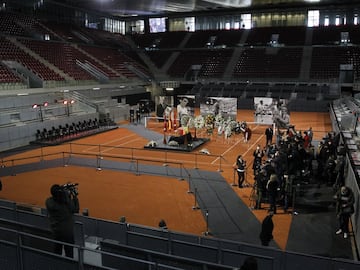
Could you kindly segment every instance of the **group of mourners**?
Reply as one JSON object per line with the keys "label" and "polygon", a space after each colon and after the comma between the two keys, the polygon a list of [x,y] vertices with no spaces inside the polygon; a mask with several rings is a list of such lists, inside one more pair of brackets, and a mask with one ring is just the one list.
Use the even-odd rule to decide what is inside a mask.
{"label": "group of mourners", "polygon": [[[268,216],[263,220],[263,226],[260,238],[263,245],[268,245],[272,238],[272,216],[277,213],[279,204],[283,209],[287,213],[289,208],[295,206],[291,204],[299,186],[304,186],[310,183],[317,183],[318,187],[324,185],[333,187],[334,193],[334,202],[336,205],[336,213],[339,223],[339,227],[335,234],[342,234],[344,238],[348,238],[349,234],[349,221],[351,216],[354,212],[354,195],[352,189],[345,185],[344,171],[345,165],[345,148],[340,142],[340,135],[329,132],[319,143],[316,148],[313,143],[313,131],[311,127],[307,130],[302,132],[296,131],[295,127],[290,125],[287,129],[283,130],[278,129],[275,136],[272,125],[265,130],[266,142],[265,147],[257,146],[253,153],[253,161],[252,166],[254,178],[254,183],[253,187],[255,195],[255,202],[254,209],[261,209],[263,203],[269,204]],[[236,162],[236,168],[238,175],[238,186],[243,188],[246,175],[246,162],[240,154]],[[273,143],[273,137],[277,139]]]}

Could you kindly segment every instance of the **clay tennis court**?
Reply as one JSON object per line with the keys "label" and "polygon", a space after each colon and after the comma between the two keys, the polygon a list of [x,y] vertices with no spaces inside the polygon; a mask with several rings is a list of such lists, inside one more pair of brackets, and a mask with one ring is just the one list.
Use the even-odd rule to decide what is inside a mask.
{"label": "clay tennis court", "polygon": [[[205,170],[219,172],[231,186],[234,181],[234,165],[237,155],[242,154],[248,162],[247,181],[253,185],[253,176],[251,167],[253,158],[252,153],[258,144],[263,147],[266,143],[264,134],[266,126],[251,124],[252,134],[251,140],[245,144],[242,135],[233,135],[227,140],[215,133],[210,136],[201,131],[197,131],[197,137],[209,136],[210,141],[192,152],[178,152],[151,150],[143,149],[149,140],[143,137],[127,128],[129,123],[120,123],[119,128],[111,131],[80,139],[61,145],[34,149],[4,157],[3,165],[7,167],[27,163],[38,163],[43,160],[60,159],[68,155],[88,158],[93,161],[96,165],[92,167],[64,166],[39,170],[3,177],[3,189],[0,194],[0,198],[10,200],[33,207],[44,207],[44,203],[49,194],[50,186],[55,183],[61,184],[69,182],[79,183],[79,195],[81,211],[88,208],[90,216],[118,221],[121,216],[126,216],[126,222],[156,227],[160,219],[165,219],[170,230],[196,234],[202,234],[206,228],[206,223],[202,212],[193,210],[194,202],[194,195],[188,193],[189,187],[186,178],[186,168]],[[101,168],[101,158],[130,163],[134,168],[137,162],[148,164],[180,168],[184,170],[184,181],[173,177],[140,174],[133,171],[125,172],[113,170],[105,170]],[[331,130],[331,123],[328,113],[291,112],[291,124],[295,125],[296,130],[305,131],[311,126],[314,132],[314,141],[321,140],[325,134]],[[279,214],[274,216],[274,239],[281,248],[285,248],[292,215]],[[243,202],[250,206],[250,199],[251,187],[240,189],[233,185],[234,192],[241,198]],[[253,111],[246,111],[238,110],[237,121],[253,122]],[[163,126],[155,122],[149,124],[148,128],[162,134]],[[267,214],[267,210],[257,210],[252,212],[260,221]],[[201,148],[206,148],[211,155],[199,154]],[[171,132],[165,135],[170,136]]]}

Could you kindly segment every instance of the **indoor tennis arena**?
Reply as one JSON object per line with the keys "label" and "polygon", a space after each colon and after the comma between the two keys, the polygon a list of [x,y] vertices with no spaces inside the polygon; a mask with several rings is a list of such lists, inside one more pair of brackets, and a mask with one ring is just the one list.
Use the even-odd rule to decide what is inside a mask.
{"label": "indoor tennis arena", "polygon": [[[319,270],[359,269],[360,230],[360,188],[359,119],[360,7],[357,0],[258,0],[147,1],[95,0],[3,0],[0,10],[0,270],[127,269],[176,270],[184,269]],[[56,201],[55,186],[65,199]]]}

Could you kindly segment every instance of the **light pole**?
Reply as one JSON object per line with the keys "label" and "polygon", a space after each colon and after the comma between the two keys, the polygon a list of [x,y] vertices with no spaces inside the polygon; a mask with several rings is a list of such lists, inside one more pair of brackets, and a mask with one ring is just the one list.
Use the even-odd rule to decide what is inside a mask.
{"label": "light pole", "polygon": [[75,102],[76,101],[72,99],[70,100],[63,100],[63,104],[67,107],[65,107],[65,111],[68,117],[69,115],[70,117],[70,105],[74,104]]}
{"label": "light pole", "polygon": [[44,102],[43,104],[33,104],[32,108],[39,108],[40,118],[42,122],[44,121],[43,116],[42,107],[46,107],[48,106],[48,102]]}

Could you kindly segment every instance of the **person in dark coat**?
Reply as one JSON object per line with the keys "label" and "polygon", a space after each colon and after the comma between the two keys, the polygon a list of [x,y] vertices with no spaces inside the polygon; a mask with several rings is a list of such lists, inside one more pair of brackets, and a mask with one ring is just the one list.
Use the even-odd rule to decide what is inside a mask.
{"label": "person in dark coat", "polygon": [[238,176],[238,186],[239,188],[243,188],[243,184],[245,180],[245,179],[246,161],[243,159],[241,155],[240,154],[237,158],[236,163],[236,169]]}
{"label": "person in dark coat", "polygon": [[253,165],[252,167],[254,172],[254,176],[260,169],[262,164],[262,160],[265,154],[264,150],[260,148],[259,144],[254,151],[253,154],[254,159],[253,161]]}
{"label": "person in dark coat", "polygon": [[354,196],[353,192],[350,188],[346,186],[342,186],[335,195],[334,197],[336,201],[336,212],[339,223],[339,228],[336,232],[336,234],[341,234],[342,232],[345,239],[348,238],[349,230],[349,223],[351,215],[354,213]]}
{"label": "person in dark coat", "polygon": [[276,203],[278,192],[279,185],[277,176],[274,172],[273,174],[271,174],[266,187],[267,189],[269,202],[270,206],[270,210],[273,211],[273,214],[276,214]]}
{"label": "person in dark coat", "polygon": [[268,126],[270,127],[266,128],[265,132],[266,138],[266,146],[268,146],[272,144],[273,135],[274,135],[273,129],[272,126]]}
{"label": "person in dark coat", "polygon": [[[66,190],[61,186],[56,184],[51,187],[50,191],[52,196],[46,199],[45,203],[48,214],[51,229],[55,240],[72,244],[74,244],[74,221],[73,214],[79,212],[79,201],[77,195],[70,192]],[[60,243],[56,243],[54,248],[54,252],[61,255],[63,247],[67,257],[73,258],[73,247],[69,245],[64,245]]]}
{"label": "person in dark coat", "polygon": [[263,169],[255,173],[255,178],[256,196],[257,194],[256,200],[255,209],[261,209],[261,205],[263,200],[266,196],[266,188],[267,180],[266,171]]}
{"label": "person in dark coat", "polygon": [[273,238],[273,232],[274,226],[272,218],[274,213],[273,211],[269,211],[268,215],[266,216],[262,222],[262,226],[260,235],[260,239],[263,246],[268,246],[270,242]]}

